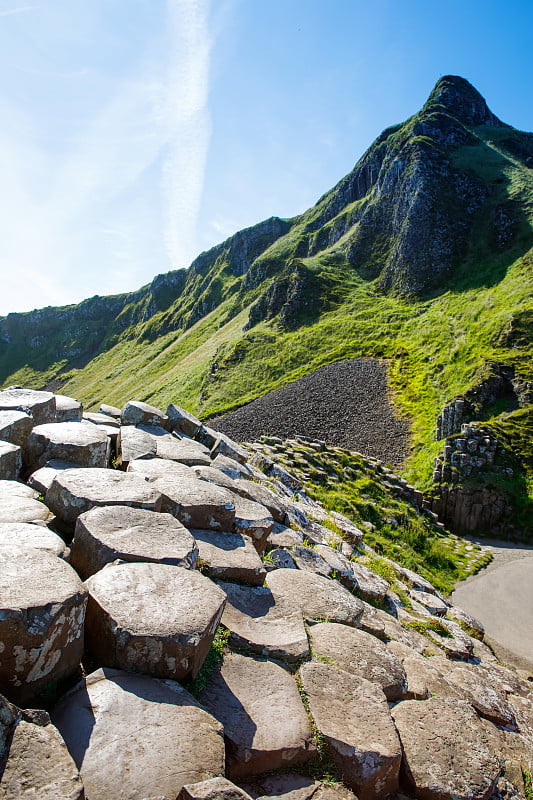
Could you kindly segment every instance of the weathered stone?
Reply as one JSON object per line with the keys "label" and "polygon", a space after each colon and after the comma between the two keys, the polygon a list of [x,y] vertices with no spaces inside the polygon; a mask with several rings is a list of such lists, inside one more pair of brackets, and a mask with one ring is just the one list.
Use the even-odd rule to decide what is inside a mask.
{"label": "weathered stone", "polygon": [[86,644],[99,664],[181,681],[196,676],[207,655],[224,609],[225,595],[214,583],[196,571],[167,565],[151,563],[130,563],[108,566],[87,580],[86,585],[90,593],[86,621]]}
{"label": "weathered stone", "polygon": [[490,734],[468,702],[434,697],[424,701],[406,700],[393,708],[392,714],[403,746],[406,787],[418,797],[430,800],[448,800],[452,797],[465,800],[483,800],[490,797],[501,771],[498,757],[491,744]]}
{"label": "weathered stone", "polygon": [[221,454],[218,454],[212,462],[212,467],[216,468],[235,480],[238,480],[242,478],[249,479],[254,478],[254,472],[249,464],[242,464],[238,461],[234,459]]}
{"label": "weathered stone", "polygon": [[14,481],[4,481],[0,480],[0,522],[39,522],[46,523],[53,517],[46,505],[38,501],[38,493],[31,488],[21,483]]}
{"label": "weathered stone", "polygon": [[33,548],[45,550],[61,558],[65,558],[69,552],[66,544],[61,538],[46,527],[41,525],[26,523],[0,523],[0,546],[19,546],[25,548]]}
{"label": "weathered stone", "polygon": [[401,580],[405,582],[408,586],[414,589],[432,594],[436,594],[436,590],[431,583],[417,573],[399,565],[387,559],[387,563],[393,567],[399,576]]}
{"label": "weathered stone", "polygon": [[101,404],[98,410],[98,413],[103,414],[112,418],[120,420],[121,414],[121,409],[112,406],[107,404]]}
{"label": "weathered stone", "polygon": [[207,448],[191,439],[177,437],[161,427],[141,425],[143,426],[122,426],[120,432],[120,442],[119,449],[122,468],[126,468],[130,462],[136,459],[156,458],[178,461],[190,466],[197,465],[209,465],[211,461]]}
{"label": "weathered stone", "polygon": [[411,589],[409,593],[412,600],[422,605],[428,610],[430,614],[438,616],[444,616],[448,609],[448,604],[435,595],[415,589]]}
{"label": "weathered stone", "polygon": [[79,468],[78,464],[57,459],[53,459],[38,469],[30,475],[27,481],[28,485],[37,492],[45,495],[57,474],[66,469],[74,469]]}
{"label": "weathered stone", "polygon": [[85,796],[83,786],[77,769],[60,734],[52,724],[43,727],[21,720],[14,729],[8,750],[4,755],[5,764],[0,781],[0,800],[32,800],[37,797],[41,800],[84,800]]}
{"label": "weathered stone", "polygon": [[244,478],[236,482],[238,486],[238,493],[257,503],[264,505],[268,510],[275,522],[282,523],[285,518],[287,507],[287,503],[282,500],[279,496],[269,489],[259,483]]}
{"label": "weathered stone", "polygon": [[211,466],[196,466],[193,470],[195,474],[200,480],[204,480],[222,488],[227,489],[246,498],[249,496],[244,486],[241,490],[241,484],[245,484],[245,480],[236,480],[220,470]]}
{"label": "weathered stone", "polygon": [[290,551],[283,548],[276,548],[275,550],[270,550],[265,558],[265,563],[270,564],[275,568],[294,569],[298,569]]}
{"label": "weathered stone", "polygon": [[221,777],[217,777],[204,781],[184,786],[178,796],[177,800],[253,800],[247,793],[225,778]]}
{"label": "weathered stone", "polygon": [[235,442],[226,435],[219,433],[211,451],[213,458],[220,454],[236,461],[242,464],[246,463],[250,455],[250,454],[247,448]]}
{"label": "weathered stone", "polygon": [[304,543],[304,536],[302,532],[281,524],[275,523],[272,530],[267,539],[267,545],[268,545],[274,548],[281,548],[290,547]]}
{"label": "weathered stone", "polygon": [[184,464],[169,459],[151,458],[145,459],[137,459],[130,462],[127,469],[127,473],[133,473],[144,476],[148,478],[175,476],[186,478],[194,478],[195,474],[193,470]]}
{"label": "weathered stone", "polygon": [[150,562],[190,568],[195,568],[198,553],[198,549],[194,538],[180,522],[170,515],[126,506],[107,506],[93,509],[79,516],[76,522],[75,533],[71,546],[70,562],[84,579],[96,573],[106,565],[117,560],[128,562]]}
{"label": "weathered stone", "polygon": [[121,412],[121,419],[122,425],[137,425],[160,426],[164,428],[168,427],[168,417],[159,409],[146,403],[139,401],[131,400],[126,403]]}
{"label": "weathered stone", "polygon": [[446,617],[456,622],[471,636],[482,640],[485,633],[484,625],[476,618],[469,614],[463,609],[455,605],[447,608]]}
{"label": "weathered stone", "polygon": [[202,563],[202,569],[210,578],[230,581],[234,580],[253,585],[262,586],[266,575],[266,571],[250,537],[238,534],[211,530],[203,530],[191,529],[191,533],[196,540],[199,553],[199,558]]}
{"label": "weathered stone", "polygon": [[83,650],[83,627],[87,594],[78,576],[68,564],[48,551],[7,545],[0,548],[0,640],[2,644],[0,655],[0,690],[15,702],[23,703],[36,696],[46,685],[74,672],[79,665]]}
{"label": "weathered stone", "polygon": [[2,410],[0,413],[0,440],[23,447],[34,425],[34,421],[32,417],[24,412],[16,410]]}
{"label": "weathered stone", "polygon": [[315,724],[325,739],[329,750],[341,773],[343,782],[356,792],[359,800],[379,800],[398,789],[401,758],[401,747],[384,694],[378,687],[364,679],[330,665],[312,662],[303,665],[300,671],[301,680]]}
{"label": "weathered stone", "polygon": [[362,543],[364,536],[364,532],[356,526],[353,522],[343,515],[336,512],[332,511],[328,513],[330,519],[340,530],[343,538],[358,547]]}
{"label": "weathered stone", "polygon": [[397,701],[405,697],[407,689],[407,677],[400,661],[382,642],[366,632],[335,623],[322,623],[309,628],[310,641],[313,654],[328,659],[333,664],[343,670],[380,686],[388,701]]}
{"label": "weathered stone", "polygon": [[312,730],[294,680],[288,672],[274,663],[231,653],[226,656],[222,665],[214,672],[200,698],[201,703],[223,724],[227,746],[228,758],[227,771],[231,779],[257,774],[308,761],[316,753],[313,741]]}
{"label": "weathered stone", "polygon": [[296,565],[299,569],[321,575],[326,578],[330,576],[332,569],[328,563],[314,549],[307,547],[298,545],[291,549],[291,555]]}
{"label": "weathered stone", "polygon": [[390,651],[395,654],[402,664],[407,677],[407,689],[406,698],[420,700],[427,699],[431,696],[461,700],[466,699],[465,694],[452,684],[438,668],[438,660],[432,657],[426,658],[401,642],[391,641],[387,646]]}
{"label": "weathered stone", "polygon": [[162,510],[171,514],[181,521],[187,528],[223,530],[231,531],[235,517],[234,495],[227,491],[200,480],[192,473],[184,475],[170,474],[154,478],[153,486],[158,488],[162,495]]}
{"label": "weathered stone", "polygon": [[0,441],[0,480],[17,480],[19,476],[22,465],[22,452],[21,447],[4,441]]}
{"label": "weathered stone", "polygon": [[155,458],[157,454],[157,445],[156,440],[147,433],[133,425],[121,425],[118,443],[118,451],[120,464],[123,469],[127,469],[129,463],[137,459],[148,459]]}
{"label": "weathered stone", "polygon": [[363,613],[361,602],[337,582],[312,573],[295,570],[277,569],[267,575],[266,582],[268,586],[277,597],[284,597],[291,604],[301,609],[303,616],[307,621],[326,620],[358,627]]}
{"label": "weathered stone", "polygon": [[66,470],[56,476],[46,494],[45,500],[47,505],[65,525],[73,526],[78,516],[96,506],[123,505],[157,511],[161,510],[162,495],[155,483],[149,482],[141,476],[108,469],[87,468]]}
{"label": "weathered stone", "polygon": [[231,493],[231,498],[235,508],[235,517],[233,523],[233,531],[240,534],[249,536],[253,541],[256,548],[261,555],[265,551],[266,541],[274,525],[274,521],[266,507],[260,504]]}
{"label": "weathered stone", "polygon": [[301,775],[290,773],[278,774],[257,779],[253,783],[262,791],[257,796],[264,800],[268,798],[277,798],[277,800],[356,800],[355,795],[341,783],[323,783]]}
{"label": "weathered stone", "polygon": [[103,413],[85,412],[83,414],[83,420],[90,422],[93,424],[103,427],[107,429],[112,429],[117,431],[121,428],[119,419],[115,418]]}
{"label": "weathered stone", "polygon": [[83,414],[83,404],[71,397],[56,394],[55,397],[56,405],[55,422],[81,421]]}
{"label": "weathered stone", "polygon": [[362,630],[380,639],[385,639],[385,625],[377,609],[362,599],[361,603],[363,607],[363,613],[360,622],[360,626]]}
{"label": "weathered stone", "polygon": [[364,565],[347,558],[341,553],[329,547],[322,545],[317,545],[316,550],[339,575],[342,583],[357,592],[358,596],[371,600],[383,601],[389,589],[390,584]]}
{"label": "weathered stone", "polygon": [[234,645],[268,657],[280,659],[289,663],[295,662],[308,655],[309,647],[301,611],[283,598],[277,596],[265,587],[247,587],[219,581],[219,585],[227,595],[227,601],[222,618],[222,623],[231,633],[231,641]]}
{"label": "weathered stone", "polygon": [[108,669],[99,669],[65,696],[52,713],[52,717],[80,771],[89,800],[141,800],[159,795],[165,798],[175,798],[183,785],[224,774],[224,745],[221,725],[200,706],[192,696],[177,683]]}
{"label": "weathered stone", "polygon": [[193,415],[181,407],[174,404],[169,404],[166,414],[169,420],[169,425],[172,430],[176,430],[189,437],[195,437],[201,426],[201,422]]}
{"label": "weathered stone", "polygon": [[14,410],[21,411],[32,417],[35,425],[44,424],[50,422],[54,422],[56,405],[55,397],[52,393],[43,391],[36,391],[19,387],[10,387],[0,392],[0,410]]}
{"label": "weathered stone", "polygon": [[80,466],[105,468],[108,464],[110,455],[109,437],[96,426],[85,422],[58,422],[34,427],[28,438],[24,454],[24,460],[34,468],[43,467],[49,460],[56,459],[72,462]]}
{"label": "weathered stone", "polygon": [[213,447],[218,437],[218,433],[208,426],[202,424],[199,429],[195,435],[195,439],[203,444],[210,449]]}

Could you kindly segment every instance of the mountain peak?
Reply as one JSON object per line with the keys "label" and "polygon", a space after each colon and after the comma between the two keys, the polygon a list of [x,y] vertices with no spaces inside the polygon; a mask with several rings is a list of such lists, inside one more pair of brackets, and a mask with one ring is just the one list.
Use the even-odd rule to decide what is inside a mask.
{"label": "mountain peak", "polygon": [[465,79],[459,76],[445,75],[438,80],[423,108],[424,112],[437,110],[439,108],[456,117],[465,124],[470,126],[485,125],[500,126],[504,124],[490,111],[483,96]]}

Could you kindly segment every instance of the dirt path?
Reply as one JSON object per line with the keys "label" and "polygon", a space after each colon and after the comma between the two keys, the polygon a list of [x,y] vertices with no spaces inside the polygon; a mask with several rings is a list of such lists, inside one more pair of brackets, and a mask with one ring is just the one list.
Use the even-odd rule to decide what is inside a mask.
{"label": "dirt path", "polygon": [[533,671],[533,546],[519,545],[497,540],[470,538],[474,542],[486,546],[490,549],[494,557],[490,565],[476,575],[458,584],[452,596],[452,601],[479,619],[485,626],[487,639],[493,648],[497,656],[519,668]]}

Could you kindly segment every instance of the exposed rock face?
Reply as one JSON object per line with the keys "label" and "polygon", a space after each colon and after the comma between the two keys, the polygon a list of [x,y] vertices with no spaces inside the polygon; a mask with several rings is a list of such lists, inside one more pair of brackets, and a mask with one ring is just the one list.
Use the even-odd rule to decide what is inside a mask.
{"label": "exposed rock face", "polygon": [[0,523],[0,547],[6,546],[15,546],[29,549],[33,548],[45,550],[61,558],[66,558],[68,552],[68,548],[64,541],[56,534],[47,528],[40,525],[27,523],[18,523]]}
{"label": "exposed rock face", "polygon": [[321,576],[312,573],[288,569],[277,569],[267,575],[266,581],[268,586],[276,596],[282,597],[295,606],[300,608],[305,619],[310,623],[326,619],[356,627],[360,624],[363,608],[360,601],[339,584]]}
{"label": "exposed rock face", "polygon": [[215,531],[191,529],[198,545],[199,555],[204,570],[212,579],[231,580],[237,581],[247,584],[262,586],[266,575],[266,571],[250,537],[239,534]]}
{"label": "exposed rock face", "polygon": [[20,447],[9,443],[0,441],[0,480],[17,480],[22,466],[22,452]]}
{"label": "exposed rock face", "polygon": [[141,425],[166,427],[168,423],[168,417],[160,410],[155,407],[143,402],[134,400],[130,400],[123,408],[121,414],[121,421],[123,425]]}
{"label": "exposed rock face", "polygon": [[0,412],[0,440],[23,447],[35,422],[30,415],[22,411],[14,410],[4,410]]}
{"label": "exposed rock face", "polygon": [[55,397],[51,392],[36,391],[19,387],[11,387],[0,392],[0,410],[19,411],[28,414],[33,420],[35,425],[39,425],[54,422],[56,410],[56,404]]}
{"label": "exposed rock face", "polygon": [[68,461],[83,467],[97,467],[106,468],[109,462],[110,450],[109,438],[105,432],[90,423],[75,422],[62,422],[35,426],[28,437],[24,453],[26,461],[35,469],[42,467],[49,461],[53,459]]}

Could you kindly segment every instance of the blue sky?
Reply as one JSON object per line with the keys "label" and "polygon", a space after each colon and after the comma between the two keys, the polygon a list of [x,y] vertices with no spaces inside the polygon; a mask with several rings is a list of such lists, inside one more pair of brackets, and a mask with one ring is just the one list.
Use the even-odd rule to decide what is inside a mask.
{"label": "blue sky", "polygon": [[463,75],[477,87],[500,118],[524,130],[533,130],[531,35],[533,15],[532,0],[451,0],[439,4],[416,0],[192,0],[0,0],[0,314],[79,301],[88,296],[133,290],[170,269],[188,265],[196,255],[240,229],[272,215],[291,216],[304,211],[347,172],[382,129],[411,115],[422,105],[439,76],[449,73]]}

